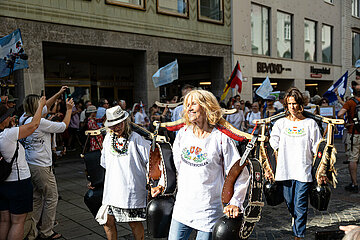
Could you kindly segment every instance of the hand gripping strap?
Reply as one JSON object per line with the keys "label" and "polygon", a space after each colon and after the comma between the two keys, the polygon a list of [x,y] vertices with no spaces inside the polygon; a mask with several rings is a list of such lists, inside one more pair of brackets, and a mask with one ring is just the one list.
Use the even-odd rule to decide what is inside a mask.
{"label": "hand gripping strap", "polygon": [[252,232],[254,228],[256,223],[260,220],[262,208],[264,204],[262,197],[263,193],[263,183],[262,168],[260,162],[254,158],[249,161],[249,167],[251,179],[249,184],[248,205],[244,209],[242,226],[241,226],[239,234],[240,239],[248,239]]}
{"label": "hand gripping strap", "polygon": [[175,166],[173,160],[172,149],[170,143],[156,143],[155,151],[151,150],[150,149],[149,170],[148,177],[148,181],[153,184],[156,183],[154,187],[156,186],[162,174],[164,175],[164,190],[160,196],[166,196],[175,194],[177,184],[176,177],[176,171]]}
{"label": "hand gripping strap", "polygon": [[[247,239],[251,234],[254,228],[256,223],[260,220],[262,208],[264,204],[262,197],[263,193],[263,183],[262,168],[260,162],[256,159],[252,159],[247,162],[249,163],[250,181],[248,192],[248,202],[247,206],[245,206],[243,214],[242,222],[239,234],[240,239]],[[234,183],[231,190],[230,183],[235,182],[237,178],[241,173],[243,169],[245,164],[240,167],[238,163],[240,159],[231,169],[226,179],[223,190],[222,198],[222,202],[227,204],[230,200],[233,194],[234,190]],[[239,173],[235,178],[231,173]]]}
{"label": "hand gripping strap", "polygon": [[337,154],[335,147],[328,145],[327,144],[326,140],[322,139],[319,143],[317,147],[316,155],[314,156],[313,165],[312,171],[313,179],[317,181],[320,186],[320,177],[325,176],[326,176],[329,181],[329,183],[333,185],[334,188],[336,188],[337,179],[336,178],[337,172],[335,168],[336,158],[336,152]]}

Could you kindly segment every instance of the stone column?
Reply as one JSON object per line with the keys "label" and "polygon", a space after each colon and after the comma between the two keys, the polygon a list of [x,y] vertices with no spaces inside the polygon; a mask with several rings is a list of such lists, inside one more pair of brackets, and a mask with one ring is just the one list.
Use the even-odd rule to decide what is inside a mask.
{"label": "stone column", "polygon": [[211,77],[211,92],[216,96],[221,97],[223,89],[225,86],[226,82],[224,82],[224,62],[223,58],[211,58],[210,63],[210,67],[211,67],[210,71]]}
{"label": "stone column", "polygon": [[24,79],[25,95],[32,94],[40,94],[42,89],[46,88],[44,86],[44,75],[43,54],[43,50],[41,41],[32,41],[27,44],[26,52],[29,56],[28,62],[29,68],[30,69],[25,70],[24,73]]}
{"label": "stone column", "polygon": [[146,64],[145,69],[146,67],[147,87],[147,98],[146,100],[149,108],[155,101],[156,101],[160,99],[160,97],[159,88],[155,88],[152,79],[152,75],[158,70],[159,66],[158,55],[158,51],[154,50],[156,51],[149,49],[151,50],[147,50],[146,55]]}

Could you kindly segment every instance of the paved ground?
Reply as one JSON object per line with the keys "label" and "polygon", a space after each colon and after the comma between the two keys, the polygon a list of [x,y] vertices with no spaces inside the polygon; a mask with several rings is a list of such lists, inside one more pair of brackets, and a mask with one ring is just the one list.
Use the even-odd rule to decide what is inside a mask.
{"label": "paved ground", "polygon": [[[63,239],[105,239],[105,234],[103,228],[95,221],[82,200],[87,189],[86,185],[87,183],[84,172],[84,164],[77,154],[73,153],[73,155],[59,160],[56,169],[59,193],[62,198],[58,203],[57,216],[58,225],[56,226],[55,230],[63,234]],[[360,193],[356,194],[350,194],[344,190],[344,186],[349,183],[349,179],[347,165],[342,163],[345,159],[343,146],[337,142],[338,156],[337,165],[338,173],[338,185],[336,189],[333,189],[330,205],[328,211],[320,212],[310,207],[307,225],[307,235],[306,239],[315,239],[315,232],[319,231],[334,230],[338,229],[338,225],[345,225],[353,223],[359,223],[360,217]],[[250,239],[261,239],[265,240],[276,239],[292,239],[292,233],[290,225],[291,219],[284,203],[276,207],[266,206],[263,208],[262,218],[256,227]],[[119,239],[132,239],[130,228],[127,224],[118,224]],[[145,239],[151,239],[147,235]]]}

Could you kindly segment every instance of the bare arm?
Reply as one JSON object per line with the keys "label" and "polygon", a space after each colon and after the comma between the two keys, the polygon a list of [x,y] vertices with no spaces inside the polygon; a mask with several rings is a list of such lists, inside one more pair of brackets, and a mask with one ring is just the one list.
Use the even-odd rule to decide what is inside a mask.
{"label": "bare arm", "polygon": [[55,102],[68,87],[66,86],[62,86],[59,92],[58,92],[46,101],[46,105],[49,110],[51,107]]}
{"label": "bare arm", "polygon": [[65,116],[62,122],[64,122],[66,124],[66,128],[68,128],[71,118],[72,114],[72,109],[74,105],[73,99],[67,99],[66,102],[66,108],[67,108]]}
{"label": "bare arm", "polygon": [[345,103],[345,101],[343,101],[341,97],[340,97],[337,89],[335,89],[335,93],[337,97],[338,102],[342,105],[346,104]]}
{"label": "bare arm", "polygon": [[40,123],[42,110],[46,103],[46,97],[44,96],[42,96],[39,101],[39,105],[35,114],[31,122],[27,124],[23,125],[19,127],[19,139],[21,139],[26,137],[32,134],[38,127]]}
{"label": "bare arm", "polygon": [[342,108],[338,113],[338,118],[343,119],[344,116],[347,111],[345,108]]}

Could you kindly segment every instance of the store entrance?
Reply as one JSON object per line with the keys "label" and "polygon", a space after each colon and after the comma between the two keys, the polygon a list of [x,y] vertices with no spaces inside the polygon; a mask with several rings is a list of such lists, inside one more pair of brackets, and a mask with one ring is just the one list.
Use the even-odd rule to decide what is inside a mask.
{"label": "store entrance", "polygon": [[100,98],[106,98],[111,103],[116,100],[126,100],[128,106],[132,106],[135,99],[134,94],[136,69],[143,66],[139,64],[140,60],[145,58],[145,52],[132,50],[75,45],[44,42],[43,47],[44,64],[45,86],[46,95],[56,93],[63,84],[69,86],[75,101],[84,100],[82,101],[91,100],[95,105]]}
{"label": "store entrance", "polygon": [[214,95],[219,95],[219,89],[216,85],[221,81],[223,81],[223,58],[211,57],[188,55],[181,54],[163,53],[159,53],[159,68],[160,68],[177,59],[178,63],[178,79],[171,83],[160,87],[160,95],[161,101],[171,100],[175,96],[181,97],[181,89],[184,85],[189,84],[195,87],[210,91],[214,93]]}

